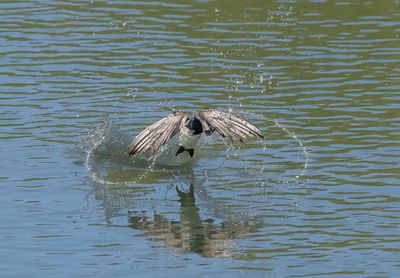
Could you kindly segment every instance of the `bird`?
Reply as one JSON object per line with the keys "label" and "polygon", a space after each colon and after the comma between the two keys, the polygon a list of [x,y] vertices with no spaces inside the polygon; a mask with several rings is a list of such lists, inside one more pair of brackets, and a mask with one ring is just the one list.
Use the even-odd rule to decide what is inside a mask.
{"label": "bird", "polygon": [[259,128],[247,121],[231,113],[208,108],[201,108],[196,111],[191,118],[187,112],[176,111],[147,127],[134,138],[128,148],[129,156],[137,155],[143,155],[150,151],[156,156],[162,147],[170,142],[172,138],[177,138],[172,154],[177,157],[185,155],[193,159],[200,137],[204,134],[208,136],[216,132],[221,136],[228,139],[231,143],[239,141],[242,142],[248,139],[263,139],[264,137]]}

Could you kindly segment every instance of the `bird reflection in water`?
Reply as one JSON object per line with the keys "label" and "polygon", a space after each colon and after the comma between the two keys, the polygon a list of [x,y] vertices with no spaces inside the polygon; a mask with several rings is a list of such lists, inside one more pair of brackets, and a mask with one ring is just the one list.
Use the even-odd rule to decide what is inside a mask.
{"label": "bird reflection in water", "polygon": [[176,191],[179,197],[180,207],[179,220],[169,220],[164,216],[155,212],[153,218],[149,217],[143,212],[129,212],[129,226],[134,229],[144,231],[143,236],[152,241],[162,241],[164,247],[173,248],[182,253],[196,253],[206,257],[231,257],[233,250],[235,239],[245,238],[248,234],[256,232],[258,227],[262,227],[260,223],[253,220],[247,219],[223,221],[221,224],[215,224],[212,218],[201,220],[200,211],[196,204],[195,191],[192,183],[188,192],[183,192],[176,187]]}

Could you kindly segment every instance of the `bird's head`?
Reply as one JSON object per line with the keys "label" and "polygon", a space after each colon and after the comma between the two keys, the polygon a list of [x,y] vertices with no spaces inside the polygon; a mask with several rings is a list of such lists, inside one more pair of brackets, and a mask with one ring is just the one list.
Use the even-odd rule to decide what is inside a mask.
{"label": "bird's head", "polygon": [[190,119],[188,118],[186,121],[186,122],[185,126],[192,131],[194,135],[195,135],[199,134],[203,132],[203,128],[201,123],[200,120],[195,117],[194,117]]}

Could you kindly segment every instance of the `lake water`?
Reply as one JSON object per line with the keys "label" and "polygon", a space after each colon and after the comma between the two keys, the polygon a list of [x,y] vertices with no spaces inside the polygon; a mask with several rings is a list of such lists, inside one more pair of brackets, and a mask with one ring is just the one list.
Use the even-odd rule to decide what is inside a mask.
{"label": "lake water", "polygon": [[[137,277],[311,277],[398,277],[400,272],[400,4],[396,0],[374,1],[277,1],[157,1],[0,1],[0,147],[1,151],[0,178],[0,272],[2,277]],[[192,112],[201,107],[211,107],[236,113],[251,121],[263,131],[266,139],[233,146],[217,136],[205,137],[196,162],[182,167],[150,166],[127,157],[127,144],[145,127],[175,110]]]}

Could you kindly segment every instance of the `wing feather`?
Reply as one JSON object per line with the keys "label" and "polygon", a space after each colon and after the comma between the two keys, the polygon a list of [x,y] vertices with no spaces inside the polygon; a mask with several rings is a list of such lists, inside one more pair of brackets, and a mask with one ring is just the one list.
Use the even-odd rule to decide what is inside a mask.
{"label": "wing feather", "polygon": [[145,153],[148,149],[152,149],[153,153],[154,154],[173,137],[178,133],[182,124],[187,117],[187,113],[181,112],[175,112],[151,125],[142,131],[132,142],[129,146],[129,155],[133,155],[137,153],[141,154]]}
{"label": "wing feather", "polygon": [[264,138],[262,132],[255,126],[249,122],[230,113],[220,111],[211,109],[201,109],[197,111],[196,116],[200,121],[206,134],[210,134],[216,131],[223,137],[227,138],[231,141],[235,141],[237,140],[242,141],[246,139],[257,138]]}

